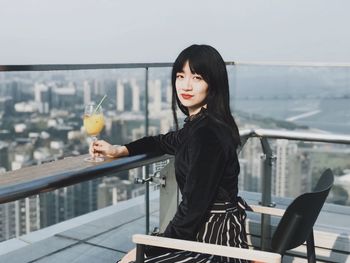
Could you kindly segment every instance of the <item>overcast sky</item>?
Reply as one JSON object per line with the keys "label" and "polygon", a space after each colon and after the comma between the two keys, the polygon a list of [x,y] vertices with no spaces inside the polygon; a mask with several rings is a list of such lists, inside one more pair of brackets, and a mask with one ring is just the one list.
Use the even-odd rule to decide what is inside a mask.
{"label": "overcast sky", "polygon": [[10,0],[0,0],[0,65],[23,64],[113,63],[142,62],[172,62],[181,50],[192,43],[205,43],[215,46],[227,61],[279,61],[350,62],[350,1],[346,0],[210,0],[179,0],[175,1],[159,0]]}

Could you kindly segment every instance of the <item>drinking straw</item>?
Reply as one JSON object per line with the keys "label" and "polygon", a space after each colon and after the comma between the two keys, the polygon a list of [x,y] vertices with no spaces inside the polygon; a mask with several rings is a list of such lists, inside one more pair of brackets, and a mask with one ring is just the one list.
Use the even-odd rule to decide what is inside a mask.
{"label": "drinking straw", "polygon": [[101,106],[101,105],[106,98],[108,96],[105,94],[95,109],[94,113],[94,115],[97,111]]}

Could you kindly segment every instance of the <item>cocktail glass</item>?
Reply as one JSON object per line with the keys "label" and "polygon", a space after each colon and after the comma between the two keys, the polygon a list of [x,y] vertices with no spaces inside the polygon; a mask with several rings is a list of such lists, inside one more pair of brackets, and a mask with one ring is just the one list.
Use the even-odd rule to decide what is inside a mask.
{"label": "cocktail glass", "polygon": [[[96,107],[94,103],[86,104],[85,108],[83,120],[84,127],[88,136],[90,136],[93,142],[94,142],[99,138],[97,138],[104,126],[105,122],[101,105],[100,105]],[[85,158],[84,160],[88,162],[100,162],[105,161],[103,157],[90,156],[90,157]]]}

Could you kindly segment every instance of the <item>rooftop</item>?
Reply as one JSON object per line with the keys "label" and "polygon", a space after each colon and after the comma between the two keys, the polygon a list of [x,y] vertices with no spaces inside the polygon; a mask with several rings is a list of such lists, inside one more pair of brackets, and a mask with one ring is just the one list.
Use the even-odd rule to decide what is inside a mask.
{"label": "rooftop", "polygon": [[[137,197],[91,213],[0,243],[0,262],[114,262],[134,245],[131,242],[131,235],[135,233],[145,233],[148,226],[147,207],[147,189],[146,196]],[[50,191],[81,182],[167,159],[170,158],[165,156],[137,156],[115,160],[109,160],[97,165],[85,163],[81,160],[86,156],[82,155],[48,163],[5,173],[0,178],[0,203],[5,203],[44,192]],[[345,262],[349,261],[350,241],[350,230],[349,225],[350,207],[328,204],[323,209],[316,226],[315,238],[317,247],[316,254],[322,262]],[[311,142],[319,142],[337,144],[348,146],[350,142],[350,136],[330,133],[299,132],[276,129],[256,129],[241,132],[243,144],[251,137],[258,137],[261,141],[265,160],[271,161],[274,157],[267,139],[282,139]],[[261,201],[262,205],[269,206],[274,201],[278,207],[286,207],[290,202],[291,198],[277,198],[271,196],[271,190],[266,187],[262,187],[265,194],[268,198],[263,199],[260,193],[242,192],[243,197],[251,204],[256,204]],[[155,226],[160,226],[165,219],[161,209],[158,204],[162,203],[168,206],[167,200],[159,197],[163,188],[159,191],[152,192],[150,198],[151,202],[149,208],[150,230]],[[71,70],[96,68],[96,65],[36,65],[25,67],[24,71],[29,71]],[[248,214],[248,225],[252,246],[259,243],[260,235],[259,216]],[[293,262],[304,262],[305,253],[303,248],[298,248],[287,257],[286,262],[291,262],[291,255],[296,256]],[[126,65],[98,65],[102,68],[142,67],[146,69],[146,79],[148,79],[148,68],[151,64]],[[146,134],[151,128],[149,124],[149,107],[144,116],[146,121],[141,124],[146,127]],[[269,178],[266,174],[261,177],[265,185],[272,185],[271,169]],[[252,99],[270,102],[263,95]],[[23,70],[20,66],[14,66],[8,70]],[[310,117],[310,115],[303,115],[297,114],[293,118]],[[127,113],[126,115],[138,116],[142,122],[141,114]],[[165,185],[174,187],[175,183],[168,182],[168,177]],[[261,157],[257,152],[257,163],[261,164]],[[341,148],[340,153],[346,158],[347,153]],[[156,67],[169,66],[169,64],[155,64]],[[283,107],[288,108],[285,104],[290,99],[282,101]],[[271,224],[275,225],[276,219],[272,218]],[[246,94],[246,98],[249,102],[252,98]],[[144,103],[148,107],[148,95]],[[298,98],[303,98],[303,93],[299,93]],[[148,89],[148,84],[145,80],[145,89]],[[265,169],[268,162],[264,161]],[[300,90],[305,90],[303,85]],[[329,90],[328,85],[325,90]]]}
{"label": "rooftop", "polygon": [[[48,263],[63,262],[87,263],[104,262],[114,262],[135,246],[130,240],[133,234],[145,232],[145,202],[144,195],[136,198],[121,202],[116,205],[107,207],[23,236],[0,243],[0,262],[22,263],[27,262],[44,262]],[[346,262],[347,255],[339,251],[350,251],[350,230],[348,226],[350,219],[350,208],[344,208],[336,205],[326,204],[316,224],[315,230],[316,254],[327,262]],[[150,196],[150,225],[154,227],[159,225],[159,191],[153,191]],[[260,194],[244,192],[242,196],[251,204],[257,204],[261,198]],[[248,214],[249,233],[253,231],[254,223],[260,219],[256,215]],[[287,206],[290,200],[283,198],[276,198],[277,207],[283,208]],[[289,255],[285,257],[284,262],[306,262],[303,258],[293,258]],[[328,246],[336,248],[334,252],[321,249]],[[303,249],[296,249],[294,253],[303,254]]]}
{"label": "rooftop", "polygon": [[[104,262],[114,262],[121,257],[124,253],[132,248],[131,235],[137,233],[145,233],[145,216],[144,195],[130,200],[121,202],[114,206],[110,206],[90,213],[17,238],[0,243],[0,262],[11,262],[15,263],[32,262],[79,262],[83,263]],[[150,219],[151,225],[158,226],[158,208],[157,204],[159,193],[155,192],[151,194],[151,202]]]}

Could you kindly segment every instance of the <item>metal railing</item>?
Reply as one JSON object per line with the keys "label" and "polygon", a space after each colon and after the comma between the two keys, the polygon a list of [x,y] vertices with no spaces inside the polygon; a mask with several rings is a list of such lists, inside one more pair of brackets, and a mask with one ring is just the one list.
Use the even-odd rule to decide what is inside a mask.
{"label": "metal railing", "polygon": [[[0,204],[6,203],[39,194],[76,184],[124,171],[144,166],[148,167],[148,165],[157,162],[168,160],[172,156],[166,155],[143,154],[135,156],[116,159],[109,159],[102,163],[94,164],[84,162],[85,155],[74,157],[69,157],[62,160],[55,161],[36,166],[27,167],[22,169],[1,174],[0,181]],[[150,232],[150,195],[148,175],[146,175],[145,186],[145,217],[146,221],[145,230],[146,234]],[[35,178],[30,179],[33,174]]]}
{"label": "metal railing", "polygon": [[[46,191],[53,190],[65,186],[103,176],[109,173],[126,170],[169,158],[162,156],[155,157],[145,156],[139,156],[131,159],[135,157],[124,158],[122,162],[115,161],[91,167],[85,170],[77,171],[67,171],[56,174],[51,178],[40,179],[29,182],[0,186],[0,203],[8,202]],[[330,134],[323,134],[304,132],[285,131],[277,130],[255,129],[241,131],[242,147],[249,138],[256,137],[260,138],[264,156],[264,169],[262,186],[262,205],[271,206],[271,183],[272,165],[275,158],[272,152],[268,139],[284,139],[314,142],[336,143],[343,144],[350,144],[350,136]],[[149,101],[148,88],[149,68],[171,67],[173,63],[126,63],[122,64],[69,64],[63,65],[59,64],[37,65],[0,65],[0,72],[27,71],[77,70],[114,69],[136,68],[145,69],[145,135],[148,135],[149,127],[149,111],[148,107]],[[227,65],[231,65],[282,66],[323,67],[350,67],[350,64],[312,63],[255,62],[241,62],[226,62]],[[269,218],[263,216],[262,231],[262,247],[264,247],[264,238],[268,236],[269,230]],[[146,202],[146,232],[149,232],[149,207],[149,203]],[[146,201],[149,198],[149,187],[147,180],[146,185]]]}
{"label": "metal railing", "polygon": [[[7,184],[3,184],[0,188],[0,203],[4,203],[16,200],[44,192],[51,191],[55,189],[104,176],[109,174],[131,169],[171,158],[167,155],[158,156],[152,155],[138,155],[140,156],[127,157],[115,160],[111,160],[97,165],[86,164],[74,169],[66,169],[64,165],[59,170],[52,174],[35,179],[31,181],[20,181],[15,175],[30,169],[32,173],[36,168],[39,172],[40,166],[30,167],[15,171],[2,174],[1,180],[9,179]],[[350,136],[331,134],[323,134],[307,132],[259,129],[241,131],[242,148],[249,138],[258,137],[261,141],[262,148],[264,155],[264,167],[262,181],[262,196],[261,205],[266,206],[272,206],[271,199],[271,194],[272,164],[275,157],[271,149],[268,139],[283,139],[314,142],[334,143],[341,144],[350,144]],[[262,214],[261,231],[261,245],[262,249],[267,249],[267,240],[270,235],[270,217]],[[59,166],[64,162],[68,161],[74,163],[82,161],[85,156],[79,156],[44,164],[48,166]],[[149,233],[149,198],[145,194],[146,204],[146,233]],[[165,203],[170,204],[165,199],[160,201]],[[148,186],[148,180],[147,180],[146,189]]]}
{"label": "metal railing", "polygon": [[[108,174],[109,172],[126,170],[155,162],[155,159],[146,157],[142,157],[139,161],[134,162],[129,159],[125,159],[122,164],[114,162],[107,164],[108,168],[104,165],[93,168],[91,167],[83,171],[78,171],[77,173],[61,172],[54,177],[50,177],[50,179],[41,179],[11,186],[4,186],[0,187],[0,204],[23,198],[32,195],[70,185],[74,182],[77,183],[88,179],[84,178],[97,178],[93,175],[97,172],[102,176]],[[55,71],[88,70],[111,69],[145,69],[145,79],[144,83],[145,87],[145,107],[144,111],[145,115],[144,123],[145,127],[145,136],[149,136],[149,86],[148,88],[149,72],[149,68],[162,68],[167,67],[171,68],[174,63],[126,63],[104,64],[48,64],[26,65],[0,65],[0,72],[19,72],[42,71]],[[149,199],[150,197],[149,182],[148,178],[149,174],[148,166],[146,166],[145,194],[146,204],[146,233],[149,233]],[[234,65],[234,62],[226,62],[226,65]],[[159,161],[163,160],[168,158],[159,157]]]}
{"label": "metal railing", "polygon": [[[270,207],[275,205],[271,202],[272,194],[272,166],[276,158],[271,149],[268,139],[281,139],[294,140],[308,142],[316,142],[340,144],[345,144],[350,145],[350,136],[335,134],[324,134],[308,132],[281,130],[259,129],[252,129],[250,130],[244,130],[240,132],[242,145],[239,151],[243,148],[248,139],[255,137],[260,139],[263,152],[263,159],[264,167],[262,177],[262,190],[261,205]],[[263,214],[261,220],[261,247],[264,251],[268,249],[268,239],[271,235],[271,227],[270,216]]]}
{"label": "metal railing", "polygon": [[[120,158],[115,160],[111,159],[105,162],[92,165],[82,160],[87,156],[83,155],[78,157],[71,157],[61,160],[37,166],[27,167],[22,169],[1,174],[0,180],[1,184],[0,189],[0,204],[18,200],[24,198],[41,193],[50,191],[82,182],[102,177],[108,175],[154,163],[155,162],[166,160],[171,157],[167,155],[160,155],[145,154],[136,156]],[[35,178],[30,178],[30,174],[36,174]],[[27,178],[26,180],[24,174],[28,174]]]}

